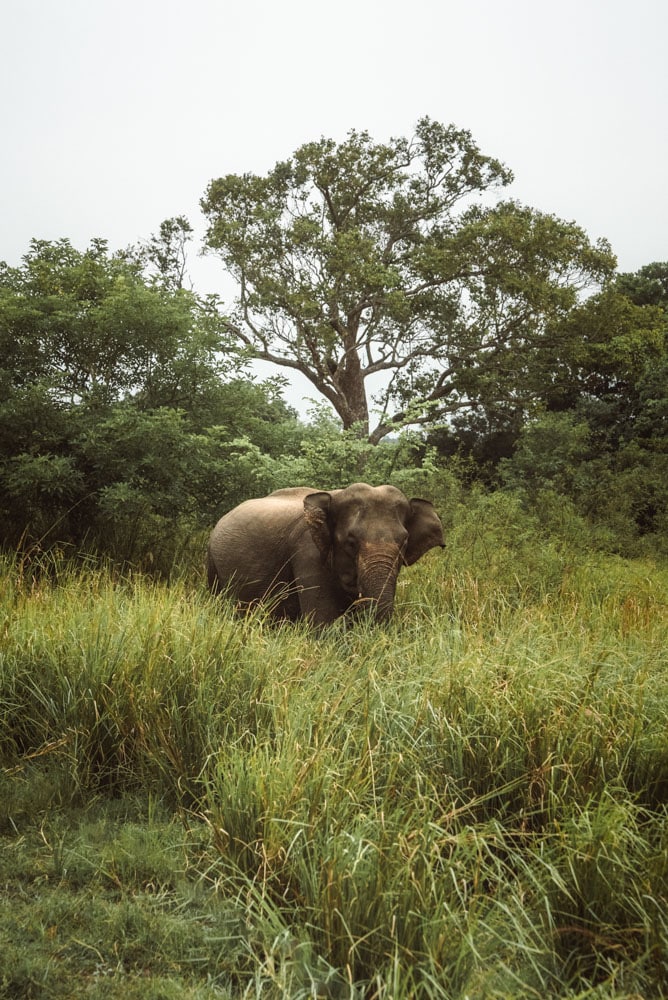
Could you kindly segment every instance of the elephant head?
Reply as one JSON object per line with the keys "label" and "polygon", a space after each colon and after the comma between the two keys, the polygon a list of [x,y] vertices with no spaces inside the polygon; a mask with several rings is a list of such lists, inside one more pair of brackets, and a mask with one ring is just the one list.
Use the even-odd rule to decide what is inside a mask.
{"label": "elephant head", "polygon": [[401,566],[414,564],[430,548],[444,545],[441,523],[431,503],[421,499],[407,499],[401,491],[391,486],[372,487],[359,483],[340,490],[313,492],[304,497],[304,517],[324,564],[328,565],[351,602],[368,602],[377,621],[385,621],[392,613],[397,579]]}

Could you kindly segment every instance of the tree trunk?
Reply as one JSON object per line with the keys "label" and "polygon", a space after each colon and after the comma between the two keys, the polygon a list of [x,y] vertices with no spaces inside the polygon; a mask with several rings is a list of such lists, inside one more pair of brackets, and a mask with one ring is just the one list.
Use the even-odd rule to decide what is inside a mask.
{"label": "tree trunk", "polygon": [[365,438],[369,435],[369,412],[363,373],[359,357],[356,350],[353,348],[348,350],[334,372],[332,377],[341,400],[341,406],[337,409],[345,431],[358,424],[360,437]]}

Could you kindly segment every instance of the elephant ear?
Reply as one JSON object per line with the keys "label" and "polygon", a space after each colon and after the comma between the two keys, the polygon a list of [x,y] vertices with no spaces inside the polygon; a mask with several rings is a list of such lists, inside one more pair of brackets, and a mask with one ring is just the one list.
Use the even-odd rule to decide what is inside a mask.
{"label": "elephant ear", "polygon": [[432,504],[428,501],[418,498],[410,499],[411,516],[406,526],[409,533],[408,543],[404,558],[407,565],[411,565],[421,558],[428,550],[434,547],[444,547],[443,531],[441,522]]}
{"label": "elephant ear", "polygon": [[332,545],[332,538],[329,518],[331,499],[330,493],[324,491],[309,494],[304,499],[304,516],[309,529],[315,543],[321,554],[324,562],[328,559]]}

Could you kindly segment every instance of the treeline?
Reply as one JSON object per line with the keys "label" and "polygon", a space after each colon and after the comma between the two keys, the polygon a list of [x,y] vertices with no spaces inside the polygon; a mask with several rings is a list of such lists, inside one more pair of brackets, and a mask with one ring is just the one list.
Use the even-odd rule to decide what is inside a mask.
{"label": "treeline", "polygon": [[0,407],[0,510],[4,546],[66,544],[165,570],[193,534],[244,498],[300,481],[329,487],[360,478],[395,482],[410,491],[426,493],[446,507],[470,489],[511,489],[532,509],[555,510],[554,498],[560,496],[582,523],[595,527],[599,544],[622,551],[668,549],[668,353],[666,349],[668,265],[650,265],[634,275],[619,275],[606,295],[575,310],[569,320],[579,330],[579,357],[556,356],[546,373],[543,404],[530,415],[478,406],[444,426],[405,433],[374,446],[352,430],[344,432],[323,408],[304,424],[284,400],[280,380],[253,382],[220,321],[216,303],[147,275],[142,263],[126,254],[112,254],[101,240],[81,253],[64,240],[54,243],[34,242],[18,269],[3,266],[0,275],[1,396]]}
{"label": "treeline", "polygon": [[301,432],[295,415],[284,403],[277,383],[256,384],[241,375],[242,359],[228,349],[213,305],[190,292],[146,275],[138,258],[110,253],[104,241],[96,241],[82,253],[63,240],[53,243],[34,241],[20,267],[0,269],[0,513],[4,545],[64,543],[98,550],[123,560],[169,560],[189,532],[207,523],[223,507],[264,486],[259,457],[295,452]]}

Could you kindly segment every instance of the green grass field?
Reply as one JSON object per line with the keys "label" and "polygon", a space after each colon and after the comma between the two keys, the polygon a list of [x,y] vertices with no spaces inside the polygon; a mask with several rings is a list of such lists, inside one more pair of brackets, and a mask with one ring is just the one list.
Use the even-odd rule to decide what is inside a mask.
{"label": "green grass field", "polygon": [[658,997],[668,994],[668,567],[573,551],[532,535],[505,544],[480,533],[469,543],[455,533],[446,553],[433,553],[401,576],[394,621],[383,630],[361,622],[316,635],[304,627],[273,627],[259,614],[239,621],[224,602],[210,600],[197,573],[163,585],[94,566],[73,568],[53,557],[40,569],[6,558],[0,584],[0,996],[22,998],[363,997],[367,998]]}

